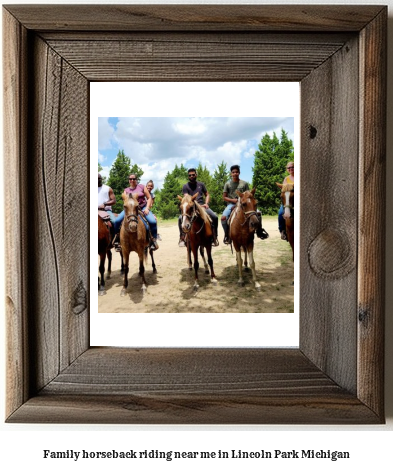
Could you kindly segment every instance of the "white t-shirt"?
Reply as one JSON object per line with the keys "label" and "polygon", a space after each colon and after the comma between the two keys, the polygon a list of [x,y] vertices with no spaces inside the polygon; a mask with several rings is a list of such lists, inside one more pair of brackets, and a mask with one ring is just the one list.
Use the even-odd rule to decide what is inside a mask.
{"label": "white t-shirt", "polygon": [[[110,200],[109,193],[110,187],[104,184],[100,187],[98,187],[98,206],[102,205],[106,202]],[[113,211],[111,206],[105,206],[105,210]]]}

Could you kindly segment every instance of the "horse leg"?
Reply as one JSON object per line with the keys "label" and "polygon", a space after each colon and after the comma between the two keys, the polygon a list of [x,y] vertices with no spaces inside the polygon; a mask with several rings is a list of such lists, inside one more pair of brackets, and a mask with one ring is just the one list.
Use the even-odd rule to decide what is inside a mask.
{"label": "horse leg", "polygon": [[104,276],[105,270],[105,264],[106,254],[105,252],[101,254],[100,255],[100,263],[99,270],[100,274],[99,285],[99,296],[101,296],[105,294],[105,280]]}
{"label": "horse leg", "polygon": [[248,272],[250,271],[250,267],[249,269],[248,264],[247,251],[244,252],[245,257],[244,262],[244,269],[247,273]]}
{"label": "horse leg", "polygon": [[192,265],[191,252],[190,244],[191,243],[187,242],[187,259],[188,267],[189,271],[192,271],[193,267]]}
{"label": "horse leg", "polygon": [[151,251],[149,251],[152,263],[153,273],[157,273],[156,266],[154,260],[153,253],[154,253],[152,249],[149,250]]}
{"label": "horse leg", "polygon": [[124,263],[123,254],[121,250],[120,252],[121,264],[121,268],[120,273],[123,274],[124,272]]}
{"label": "horse leg", "polygon": [[250,267],[252,272],[252,276],[254,283],[255,289],[258,291],[260,291],[261,287],[259,283],[258,283],[256,279],[255,262],[253,256],[253,250],[252,248],[248,250],[249,259],[250,263]]}
{"label": "horse leg", "polygon": [[199,287],[198,276],[199,263],[198,258],[198,249],[197,247],[192,249],[194,258],[194,264],[195,278],[195,282],[193,288],[196,292],[197,291]]}
{"label": "horse leg", "polygon": [[107,253],[108,262],[107,279],[110,279],[111,277],[111,268],[112,258],[112,254],[111,250],[108,250]]}
{"label": "horse leg", "polygon": [[141,255],[139,255],[139,275],[141,276],[142,280],[142,293],[144,294],[147,289],[147,284],[145,279],[144,270],[145,272],[144,263],[144,255],[143,250]]}
{"label": "horse leg", "polygon": [[205,273],[205,274],[209,274],[210,273],[209,271],[209,267],[204,254],[204,250],[202,246],[200,248],[200,254],[202,258],[204,263]]}
{"label": "horse leg", "polygon": [[239,276],[238,285],[240,286],[244,286],[244,282],[242,276],[242,262],[241,253],[241,249],[237,250],[236,251],[236,258],[238,266],[239,272]]}
{"label": "horse leg", "polygon": [[121,296],[125,296],[127,292],[128,282],[129,262],[129,253],[128,251],[127,251],[124,256],[123,254],[124,268],[123,287],[121,291]]}
{"label": "horse leg", "polygon": [[210,269],[211,281],[213,285],[217,285],[217,281],[215,275],[213,265],[213,261],[211,253],[211,246],[207,246],[206,249],[208,258],[208,262]]}

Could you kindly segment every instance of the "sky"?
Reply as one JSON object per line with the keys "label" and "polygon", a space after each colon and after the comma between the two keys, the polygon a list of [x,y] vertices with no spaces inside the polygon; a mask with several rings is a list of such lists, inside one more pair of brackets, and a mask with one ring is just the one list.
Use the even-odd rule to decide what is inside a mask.
{"label": "sky", "polygon": [[295,145],[294,126],[294,117],[98,117],[98,160],[103,168],[102,175],[107,176],[119,150],[124,150],[125,154],[131,158],[131,164],[137,164],[144,172],[141,182],[145,183],[151,179],[155,182],[155,189],[161,188],[166,174],[177,165],[183,164],[186,168],[195,167],[200,163],[213,173],[219,163],[224,161],[229,169],[232,164],[238,164],[241,169],[241,178],[251,183],[254,154],[262,137],[267,133],[272,136],[274,131],[279,138],[283,128]]}

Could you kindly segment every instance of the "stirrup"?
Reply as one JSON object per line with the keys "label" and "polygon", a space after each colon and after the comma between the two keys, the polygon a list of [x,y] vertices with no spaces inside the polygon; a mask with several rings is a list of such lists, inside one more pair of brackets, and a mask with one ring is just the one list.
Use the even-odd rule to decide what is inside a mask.
{"label": "stirrup", "polygon": [[257,232],[257,236],[262,240],[266,240],[265,239],[269,238],[269,235],[263,227],[260,232],[260,234],[259,236]]}
{"label": "stirrup", "polygon": [[223,243],[227,245],[229,245],[231,242],[231,240],[229,236],[224,236],[224,238]]}
{"label": "stirrup", "polygon": [[159,247],[157,243],[156,239],[152,238],[149,245],[149,248],[154,251],[158,249]]}

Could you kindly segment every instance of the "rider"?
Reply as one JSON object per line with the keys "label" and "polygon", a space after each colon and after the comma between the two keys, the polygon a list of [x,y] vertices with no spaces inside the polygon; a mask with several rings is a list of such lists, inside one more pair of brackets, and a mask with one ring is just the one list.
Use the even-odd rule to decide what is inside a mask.
{"label": "rider", "polygon": [[104,184],[102,177],[100,173],[98,173],[98,210],[105,211],[109,215],[112,225],[110,228],[112,236],[112,241],[114,234],[114,226],[115,218],[112,211],[112,207],[116,202],[116,198],[112,188]]}
{"label": "rider", "polygon": [[[284,216],[284,208],[283,204],[281,204],[278,215],[278,226],[282,241],[283,240],[287,240],[286,232],[286,228]],[[288,162],[286,169],[288,171],[289,175],[285,177],[283,181],[283,185],[288,184],[294,184],[294,163],[292,162]]]}
{"label": "rider", "polygon": [[[195,168],[190,168],[188,171],[188,177],[189,181],[184,185],[182,189],[183,195],[188,194],[192,196],[198,193],[196,200],[202,207],[204,207],[207,213],[210,217],[212,221],[213,241],[213,246],[218,246],[219,244],[217,237],[218,233],[218,218],[216,214],[209,208],[210,195],[206,188],[205,184],[197,180],[197,172]],[[185,235],[182,230],[181,223],[181,216],[179,216],[178,224],[180,235],[179,246],[185,246]],[[203,196],[205,196],[205,203],[203,197]]]}
{"label": "rider", "polygon": [[[154,184],[153,180],[149,180],[146,184],[146,187],[150,194],[152,201],[152,207],[153,207],[155,199],[155,195],[153,194]],[[160,234],[157,234],[157,240],[162,240]],[[157,218],[152,212],[152,214],[156,220],[157,222]]]}
{"label": "rider", "polygon": [[[224,240],[224,244],[230,244],[228,221],[231,211],[238,201],[238,196],[236,190],[242,193],[249,190],[249,186],[248,182],[240,179],[240,165],[232,165],[230,169],[231,175],[231,180],[227,181],[224,186],[223,197],[224,201],[228,204],[224,211],[221,218],[221,223],[223,227],[225,234]],[[264,229],[263,230],[261,224],[257,229],[256,233],[258,237],[262,239],[267,239],[268,235]],[[261,222],[260,213],[258,210],[258,217]]]}
{"label": "rider", "polygon": [[[139,206],[143,213],[150,227],[151,234],[150,249],[155,250],[159,249],[157,242],[157,222],[155,217],[150,210],[152,203],[151,195],[144,184],[138,184],[138,180],[136,174],[129,174],[129,186],[123,191],[128,194],[138,194],[138,200]],[[119,233],[122,222],[124,218],[124,209],[115,220],[115,230],[117,238],[115,244],[116,250],[120,250],[119,237]]]}

